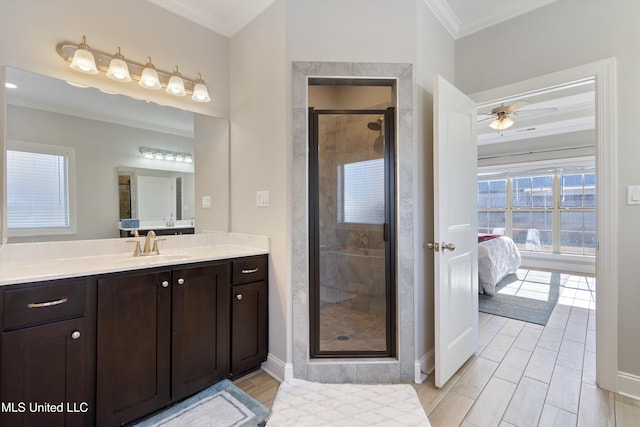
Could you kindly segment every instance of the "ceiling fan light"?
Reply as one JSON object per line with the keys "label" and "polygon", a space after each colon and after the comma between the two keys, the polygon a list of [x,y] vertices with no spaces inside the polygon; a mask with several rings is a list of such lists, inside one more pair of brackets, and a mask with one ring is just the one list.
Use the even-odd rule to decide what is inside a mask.
{"label": "ceiling fan light", "polygon": [[71,69],[88,74],[98,74],[98,70],[95,61],[95,57],[89,49],[88,45],[86,45],[86,39],[84,35],[82,41],[74,53],[73,58],[69,66]]}
{"label": "ceiling fan light", "polygon": [[116,53],[113,57],[110,62],[109,68],[106,74],[106,77],[111,79],[123,82],[131,82],[132,80],[128,67],[128,64],[124,61],[124,57],[120,53],[120,49],[118,46]]}
{"label": "ceiling fan light", "polygon": [[148,89],[152,89],[156,90],[161,89],[161,87],[157,71],[151,62],[151,58],[149,56],[147,59],[147,63],[141,74],[139,82],[139,86]]}
{"label": "ceiling fan light", "polygon": [[507,129],[513,125],[515,123],[508,117],[503,117],[495,120],[489,125],[492,129],[499,130],[503,130]]}

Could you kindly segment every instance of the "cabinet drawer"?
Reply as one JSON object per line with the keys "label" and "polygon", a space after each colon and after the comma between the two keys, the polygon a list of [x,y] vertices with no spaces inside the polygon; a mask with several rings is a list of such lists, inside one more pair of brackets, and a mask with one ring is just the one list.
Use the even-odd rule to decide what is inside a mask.
{"label": "cabinet drawer", "polygon": [[14,289],[5,291],[4,310],[4,328],[8,329],[81,316],[84,314],[85,304],[85,292],[86,284],[84,280],[77,280],[68,282]]}
{"label": "cabinet drawer", "polygon": [[233,261],[232,274],[232,284],[235,285],[265,280],[266,276],[266,256],[258,256],[256,257],[244,258]]}

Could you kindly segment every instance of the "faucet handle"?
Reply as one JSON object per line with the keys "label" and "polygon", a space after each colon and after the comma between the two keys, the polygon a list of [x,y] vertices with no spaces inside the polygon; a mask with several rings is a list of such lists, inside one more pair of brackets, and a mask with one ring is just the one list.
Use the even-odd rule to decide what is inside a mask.
{"label": "faucet handle", "polygon": [[139,233],[137,228],[134,228],[130,233],[131,235],[135,237],[139,237]]}
{"label": "faucet handle", "polygon": [[158,241],[163,241],[167,239],[163,238],[161,239],[154,239],[154,241],[152,251],[156,253],[158,255],[160,254],[159,250]]}
{"label": "faucet handle", "polygon": [[136,240],[127,240],[128,243],[136,243],[136,245],[134,251],[133,256],[136,257],[140,255],[141,251],[140,241]]}

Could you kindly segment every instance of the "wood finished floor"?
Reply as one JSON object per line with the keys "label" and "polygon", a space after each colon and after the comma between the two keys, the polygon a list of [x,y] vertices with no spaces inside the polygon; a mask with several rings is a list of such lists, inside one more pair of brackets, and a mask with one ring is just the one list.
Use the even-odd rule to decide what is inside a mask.
{"label": "wood finished floor", "polygon": [[[551,426],[640,427],[640,402],[629,398],[599,389],[595,384],[595,312],[579,300],[572,300],[567,296],[555,308],[546,326],[542,326],[479,312],[479,332],[480,350],[452,378],[443,388],[436,389],[432,375],[422,384],[413,385],[433,427],[472,426],[484,427],[495,426],[504,427]],[[236,381],[236,385],[270,408],[280,383],[263,371],[257,371]]]}

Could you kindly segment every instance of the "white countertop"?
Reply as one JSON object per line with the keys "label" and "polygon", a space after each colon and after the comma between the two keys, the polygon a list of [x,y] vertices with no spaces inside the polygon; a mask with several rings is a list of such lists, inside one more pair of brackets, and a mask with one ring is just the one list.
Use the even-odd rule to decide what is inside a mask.
{"label": "white countertop", "polygon": [[[90,241],[74,242],[41,243],[19,244],[24,246],[5,245],[0,251],[0,286],[14,284],[84,276],[157,267],[169,266],[266,254],[270,253],[268,238],[261,236],[235,235],[231,233],[216,233],[207,235],[170,236],[166,241],[160,242],[160,255],[133,256],[133,244],[123,245],[125,239],[111,239],[95,241],[93,248]],[[116,246],[118,250],[110,254],[108,250],[111,245]],[[83,256],[76,253],[79,249],[88,254]],[[29,247],[34,256],[29,256]]]}

